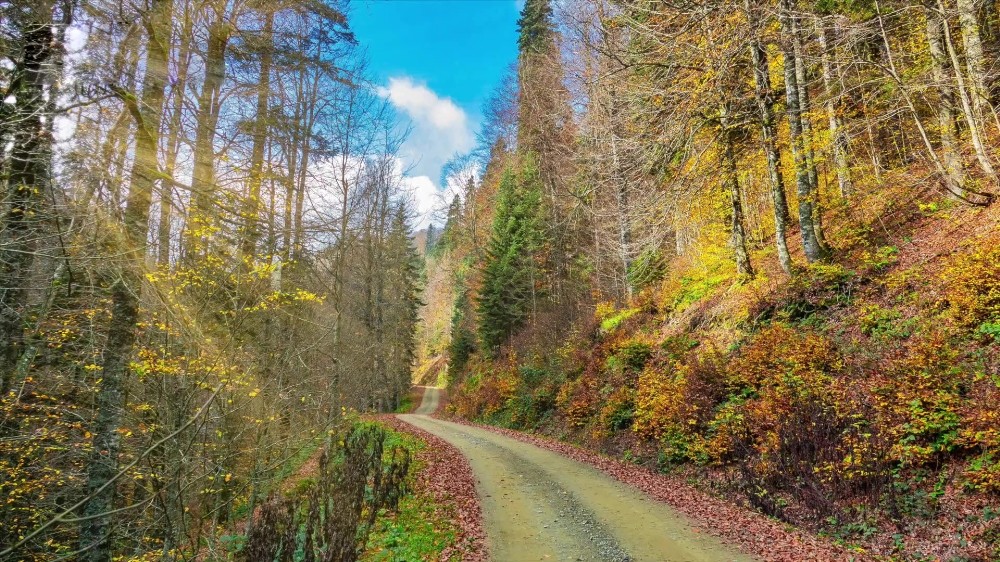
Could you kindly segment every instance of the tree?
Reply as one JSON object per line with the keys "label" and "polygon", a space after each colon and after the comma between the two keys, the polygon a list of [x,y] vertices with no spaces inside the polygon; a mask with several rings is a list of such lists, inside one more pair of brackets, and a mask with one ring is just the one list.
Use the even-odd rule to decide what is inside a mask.
{"label": "tree", "polygon": [[541,272],[538,267],[539,251],[542,247],[544,238],[540,213],[541,195],[537,168],[530,154],[520,165],[520,170],[505,169],[500,181],[496,210],[482,270],[483,280],[477,303],[479,334],[483,349],[492,354],[536,312]]}
{"label": "tree", "polygon": [[786,103],[786,109],[791,139],[791,149],[795,165],[796,189],[798,197],[798,214],[803,247],[807,261],[811,263],[824,258],[825,253],[819,237],[816,222],[817,193],[814,188],[815,164],[809,155],[809,141],[805,124],[809,118],[803,115],[807,108],[802,105],[802,94],[806,91],[805,85],[800,83],[804,73],[799,51],[799,28],[795,13],[795,6],[792,0],[782,0],[779,11],[782,29],[782,48],[784,56],[784,68]]}
{"label": "tree", "polygon": [[54,53],[53,20],[54,1],[50,0],[29,3],[12,18],[16,34],[14,41],[18,54],[2,99],[14,101],[0,105],[0,139],[5,145],[10,144],[9,157],[5,163],[5,215],[0,236],[0,395],[6,395],[12,384],[16,366],[23,352],[24,323],[27,305],[27,286],[44,215],[43,207],[49,195],[49,180],[51,164],[50,127],[52,115],[45,105],[46,86],[50,84]]}
{"label": "tree", "polygon": [[548,54],[553,45],[555,31],[552,21],[553,11],[549,0],[526,0],[519,19],[517,23],[519,35],[518,40],[518,48],[523,55]]}
{"label": "tree", "polygon": [[786,274],[792,274],[792,263],[788,248],[786,231],[789,214],[781,168],[781,155],[777,143],[777,133],[774,116],[774,97],[771,84],[767,54],[765,47],[759,36],[761,32],[758,8],[747,0],[745,7],[750,24],[752,34],[749,46],[755,86],[755,96],[760,116],[759,118],[771,189],[775,228],[775,240],[780,265]]}
{"label": "tree", "polygon": [[97,397],[97,416],[93,431],[93,450],[87,471],[87,491],[90,498],[85,507],[80,539],[84,559],[93,562],[104,562],[112,559],[111,513],[114,507],[115,489],[108,485],[118,470],[118,457],[120,450],[120,437],[118,433],[122,419],[124,383],[133,346],[135,342],[147,241],[149,216],[155,184],[159,171],[157,155],[167,73],[168,49],[173,11],[173,0],[154,0],[144,17],[147,34],[147,53],[141,98],[128,91],[120,94],[136,125],[136,149],[124,215],[124,237],[125,259],[112,286],[112,312],[102,366],[102,381]]}

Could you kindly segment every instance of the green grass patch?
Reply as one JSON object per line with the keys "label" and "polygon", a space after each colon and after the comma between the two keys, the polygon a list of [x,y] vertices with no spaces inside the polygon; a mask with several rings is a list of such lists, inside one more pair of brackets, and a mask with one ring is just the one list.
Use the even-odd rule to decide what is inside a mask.
{"label": "green grass patch", "polygon": [[407,393],[401,401],[398,407],[396,408],[395,413],[409,413],[413,406],[413,398],[411,394]]}
{"label": "green grass patch", "polygon": [[[361,559],[366,562],[408,562],[422,560],[439,560],[442,552],[457,540],[457,530],[431,496],[425,494],[410,492],[402,498],[397,512],[380,514],[379,520],[369,540],[368,548]],[[387,432],[386,451],[395,446],[407,449],[416,458],[416,454],[428,445],[412,435],[385,428]],[[412,464],[409,477],[411,482],[423,467],[422,463],[418,460]]]}
{"label": "green grass patch", "polygon": [[614,331],[623,322],[632,316],[639,312],[640,308],[630,308],[628,309],[624,309],[602,320],[600,328],[603,333],[609,333]]}
{"label": "green grass patch", "polygon": [[409,494],[401,500],[398,513],[381,519],[369,540],[369,548],[361,560],[368,561],[391,562],[408,562],[422,560],[438,560],[444,549],[455,542],[457,534],[450,522],[443,518],[438,507],[429,496]]}

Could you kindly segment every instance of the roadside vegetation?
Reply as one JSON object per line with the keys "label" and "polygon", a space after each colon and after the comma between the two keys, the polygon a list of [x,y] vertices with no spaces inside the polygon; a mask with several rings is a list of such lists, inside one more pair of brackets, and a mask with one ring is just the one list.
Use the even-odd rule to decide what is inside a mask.
{"label": "roadside vegetation", "polygon": [[[973,108],[978,56],[992,61],[999,35],[973,23],[998,20],[995,10],[976,10],[972,3],[758,2],[712,4],[704,9],[659,2],[556,2],[528,0],[521,15],[517,80],[497,89],[482,136],[489,141],[468,157],[484,170],[453,203],[442,230],[428,241],[428,287],[439,287],[422,313],[435,337],[422,339],[421,357],[448,357],[449,412],[466,419],[549,435],[686,478],[706,490],[869,555],[895,560],[1000,560],[1000,328],[1000,235],[994,155],[1000,131]],[[997,99],[989,86],[977,103],[994,109]]]}

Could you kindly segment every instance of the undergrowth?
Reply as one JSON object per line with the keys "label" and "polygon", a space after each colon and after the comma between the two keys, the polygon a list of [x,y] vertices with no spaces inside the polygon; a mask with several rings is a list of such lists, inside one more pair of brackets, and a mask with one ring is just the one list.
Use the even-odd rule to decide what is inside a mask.
{"label": "undergrowth", "polygon": [[[907,254],[906,244],[857,241],[838,263],[819,263],[804,267],[784,281],[743,283],[723,268],[703,265],[673,272],[622,307],[598,304],[591,328],[581,326],[555,350],[523,349],[489,360],[473,355],[452,394],[449,410],[457,415],[507,427],[546,432],[635,460],[635,450],[656,450],[643,461],[664,471],[682,468],[710,486],[766,514],[820,532],[845,545],[878,550],[893,559],[918,560],[928,552],[959,552],[969,560],[996,560],[1000,552],[1000,412],[1000,240],[990,236],[967,240],[951,253],[920,261]],[[947,545],[935,544],[915,529],[933,529],[948,536]],[[735,324],[724,316],[742,310],[745,320]],[[951,511],[983,511],[982,515],[959,516]]]}
{"label": "undergrowth", "polygon": [[[392,562],[407,562],[419,560],[440,560],[442,552],[456,541],[456,531],[441,509],[429,495],[417,492],[405,495],[400,501],[397,510],[380,518],[370,538],[367,550],[360,559],[365,561]],[[386,429],[388,445],[408,450],[413,458],[417,458],[417,453],[426,447],[425,443],[412,435]],[[411,468],[409,476],[410,484],[423,467],[418,459]]]}

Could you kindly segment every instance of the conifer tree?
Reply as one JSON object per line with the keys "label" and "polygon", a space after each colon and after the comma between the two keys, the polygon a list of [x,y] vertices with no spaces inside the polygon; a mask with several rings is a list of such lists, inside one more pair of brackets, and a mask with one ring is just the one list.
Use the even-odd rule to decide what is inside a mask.
{"label": "conifer tree", "polygon": [[542,276],[538,264],[539,251],[545,246],[541,209],[541,189],[537,167],[530,153],[521,164],[520,174],[506,168],[500,181],[497,206],[483,269],[483,285],[478,299],[479,333],[484,349],[492,353],[515,331],[524,325],[535,309],[539,295],[537,289]]}
{"label": "conifer tree", "polygon": [[395,409],[410,386],[410,374],[416,352],[414,338],[419,317],[418,310],[421,305],[421,258],[413,244],[411,234],[406,221],[406,206],[400,205],[394,212],[387,242],[387,256],[388,280],[386,289],[386,325],[390,327],[387,337],[387,366],[391,389],[391,408]]}
{"label": "conifer tree", "polygon": [[549,0],[527,0],[518,22],[519,36],[518,43],[520,52],[537,54],[547,52],[553,41],[552,9]]}

